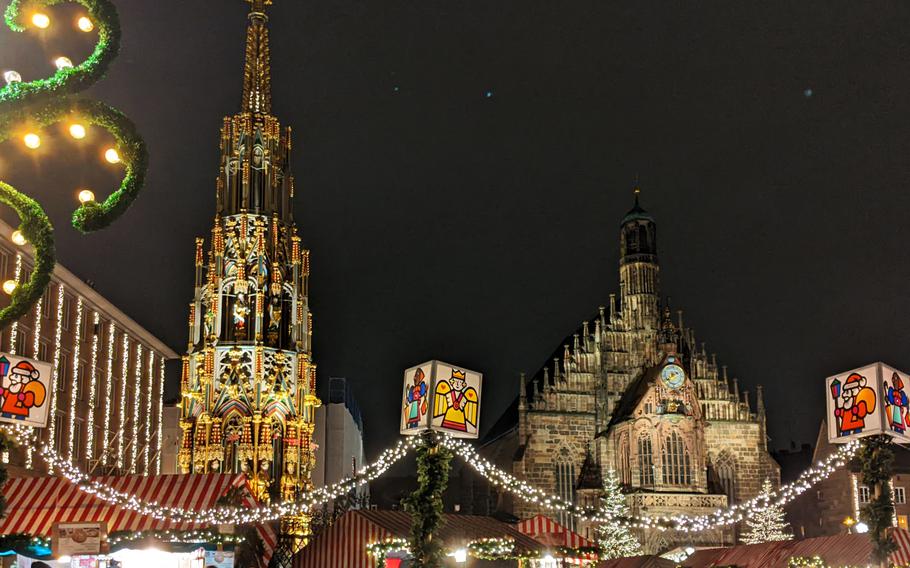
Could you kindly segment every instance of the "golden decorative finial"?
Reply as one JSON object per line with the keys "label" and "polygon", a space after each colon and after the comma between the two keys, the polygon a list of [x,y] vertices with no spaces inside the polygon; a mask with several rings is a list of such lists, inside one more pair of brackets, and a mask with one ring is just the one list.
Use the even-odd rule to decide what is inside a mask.
{"label": "golden decorative finial", "polygon": [[269,38],[268,30],[265,24],[268,19],[264,8],[272,4],[272,0],[245,0],[251,4],[250,21],[247,33],[246,54],[242,108],[243,112],[253,112],[267,114],[271,113],[271,88]]}

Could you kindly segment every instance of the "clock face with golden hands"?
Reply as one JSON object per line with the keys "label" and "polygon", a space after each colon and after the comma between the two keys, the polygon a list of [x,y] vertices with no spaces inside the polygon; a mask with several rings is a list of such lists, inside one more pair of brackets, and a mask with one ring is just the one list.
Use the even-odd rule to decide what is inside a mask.
{"label": "clock face with golden hands", "polygon": [[675,390],[683,386],[685,379],[685,374],[683,370],[679,365],[674,364],[670,364],[661,369],[661,379],[668,388]]}

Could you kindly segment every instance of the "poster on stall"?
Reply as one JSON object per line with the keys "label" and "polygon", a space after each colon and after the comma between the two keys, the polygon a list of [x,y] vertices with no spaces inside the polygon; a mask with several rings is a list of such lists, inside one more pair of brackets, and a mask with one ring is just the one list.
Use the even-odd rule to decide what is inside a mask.
{"label": "poster on stall", "polygon": [[66,556],[97,555],[102,551],[102,545],[106,540],[106,523],[57,523],[53,524],[51,546],[54,557]]}
{"label": "poster on stall", "polygon": [[234,564],[234,551],[207,550],[205,553],[205,564],[206,568],[233,568]]}

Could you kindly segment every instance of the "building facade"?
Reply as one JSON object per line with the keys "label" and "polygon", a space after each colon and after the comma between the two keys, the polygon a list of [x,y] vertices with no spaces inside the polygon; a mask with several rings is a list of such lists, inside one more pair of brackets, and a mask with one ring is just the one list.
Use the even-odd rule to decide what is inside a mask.
{"label": "building facade", "polygon": [[[328,399],[321,407],[317,408],[314,433],[314,442],[316,446],[316,467],[313,472],[313,482],[316,487],[329,486],[353,475],[365,465],[365,457],[363,437],[363,423],[361,413],[348,381],[344,378],[333,377],[329,379]],[[368,485],[364,485],[351,492],[349,504],[355,507],[365,504],[369,494]]]}
{"label": "building facade", "polygon": [[[252,0],[247,31],[241,112],[224,120],[220,138],[221,158],[216,185],[216,214],[206,252],[203,238],[196,241],[196,278],[189,316],[189,340],[182,373],[182,443],[178,458],[181,473],[247,473],[255,496],[262,501],[292,501],[311,488],[316,453],[312,443],[315,409],[321,404],[316,395],[316,367],[311,358],[312,318],[308,304],[309,251],[302,249],[292,211],[294,180],[290,167],[291,129],[283,129],[271,112],[271,82],[267,0]],[[309,530],[306,516],[283,518],[283,534],[296,536],[295,547],[302,545]]]}
{"label": "building facade", "polygon": [[[57,263],[45,295],[28,313],[0,333],[0,350],[50,363],[54,369],[51,380],[53,395],[49,397],[49,417],[47,427],[35,431],[32,445],[12,448],[6,457],[10,476],[31,476],[51,473],[36,451],[36,445],[51,443],[57,453],[91,474],[153,474],[161,472],[162,424],[162,401],[166,360],[179,357],[176,353],[64,267]],[[17,245],[11,238],[14,228],[0,220],[0,281],[25,282],[29,277],[34,257],[31,245]],[[9,305],[9,297],[3,294],[0,307]]]}
{"label": "building facade", "polygon": [[[847,467],[837,469],[826,478],[788,504],[786,508],[787,517],[797,538],[805,538],[838,535],[851,531],[853,526],[860,521],[860,513],[875,495],[871,487],[862,484],[861,464],[856,460],[852,460]],[[910,505],[907,500],[907,493],[910,488],[910,448],[895,444],[893,448],[895,456],[892,468],[891,489],[895,510],[893,525],[907,530],[910,517]],[[827,424],[822,422],[813,455],[813,464],[823,460],[838,450],[838,446],[828,441]]]}
{"label": "building facade", "polygon": [[[656,221],[640,205],[636,188],[635,204],[620,224],[619,295],[610,294],[609,303],[570,335],[548,363],[528,380],[522,374],[516,426],[484,447],[483,452],[500,461],[509,454],[514,475],[574,503],[592,500],[592,461],[604,476],[607,469],[615,469],[623,485],[632,514],[646,516],[707,513],[756,496],[765,477],[779,484],[779,469],[767,450],[764,404],[759,386],[754,408],[749,397],[696,339],[693,331],[684,325],[681,311],[674,314],[661,298]],[[730,543],[733,532],[717,530],[698,534],[650,531],[640,534],[646,553],[656,553],[681,545],[706,545]],[[525,519],[546,511],[517,499],[511,499],[514,515]],[[557,521],[588,535],[591,527],[577,526],[573,518],[564,513]],[[513,445],[514,451],[503,451],[503,446]]]}

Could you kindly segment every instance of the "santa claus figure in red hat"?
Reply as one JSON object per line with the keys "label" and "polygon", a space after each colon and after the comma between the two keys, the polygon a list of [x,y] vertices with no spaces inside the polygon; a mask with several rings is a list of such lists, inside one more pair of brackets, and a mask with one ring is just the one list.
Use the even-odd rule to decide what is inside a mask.
{"label": "santa claus figure in red hat", "polygon": [[44,403],[46,396],[46,390],[39,380],[40,373],[29,361],[21,361],[10,370],[8,375],[4,377],[0,386],[0,397],[3,397],[3,402],[0,408],[0,415],[6,418],[14,418],[22,420],[28,417],[31,408],[40,406]]}

